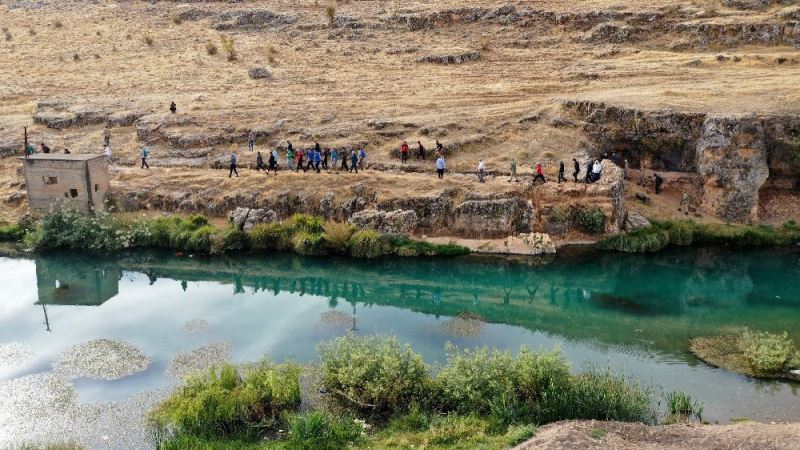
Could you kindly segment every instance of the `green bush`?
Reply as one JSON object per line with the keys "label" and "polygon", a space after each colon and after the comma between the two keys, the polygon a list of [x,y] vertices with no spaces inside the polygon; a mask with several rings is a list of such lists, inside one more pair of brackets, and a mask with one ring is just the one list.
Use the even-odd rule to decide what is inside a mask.
{"label": "green bush", "polygon": [[456,256],[469,254],[470,250],[466,247],[452,243],[444,244],[432,244],[428,242],[417,240],[413,240],[406,237],[391,237],[390,240],[395,253],[400,256]]}
{"label": "green bush", "polygon": [[318,346],[321,360],[321,381],[335,405],[356,412],[379,418],[387,418],[398,413],[406,412],[412,404],[420,404],[428,400],[427,394],[430,390],[431,378],[423,358],[407,345],[401,345],[395,337],[366,336],[362,337],[349,335],[343,337],[339,337]]}
{"label": "green bush", "polygon": [[290,220],[290,224],[295,232],[306,232],[312,234],[319,234],[324,232],[324,220],[322,217],[304,214],[294,214]]}
{"label": "green bush", "polygon": [[345,254],[347,253],[349,241],[351,237],[356,230],[354,226],[346,223],[332,222],[326,222],[324,225],[324,237],[331,251],[338,254]]}
{"label": "green bush", "polygon": [[113,251],[131,247],[133,235],[120,220],[106,213],[99,212],[95,215],[88,215],[69,209],[60,209],[52,212],[44,217],[39,223],[37,232],[30,235],[28,243],[38,249],[48,249],[61,248],[91,251]]}
{"label": "green bush", "polygon": [[237,252],[247,251],[250,247],[249,235],[237,227],[231,225],[220,231],[212,244],[212,252],[214,253]]}
{"label": "green bush", "polygon": [[608,237],[598,243],[599,248],[630,252],[650,252],[657,251],[669,245],[685,246],[692,245],[726,245],[744,247],[785,246],[800,242],[800,228],[787,224],[777,228],[764,225],[752,226],[739,225],[698,223],[692,220],[670,221],[652,220],[651,225],[631,232],[623,233]]}
{"label": "green bush", "polygon": [[535,417],[552,392],[568,388],[570,376],[568,366],[558,350],[547,352],[533,352],[523,347],[516,358],[509,353],[485,348],[473,350],[457,350],[448,345],[447,350],[447,362],[437,378],[442,388],[443,396],[449,407],[458,411],[491,414],[497,422],[506,426],[521,420],[530,421]]}
{"label": "green bush", "polygon": [[598,208],[583,208],[578,210],[577,215],[577,219],[584,230],[590,233],[597,234],[601,233],[605,231],[606,217],[604,213]]}
{"label": "green bush", "polygon": [[0,242],[13,242],[22,240],[25,234],[25,230],[17,224],[12,224],[10,225],[0,226]]}
{"label": "green bush", "polygon": [[289,433],[287,441],[287,447],[296,450],[337,450],[349,448],[351,444],[360,440],[364,429],[360,422],[341,418],[335,418],[321,412],[315,411],[309,413],[295,416],[289,419]]}
{"label": "green bush", "polygon": [[391,243],[388,237],[374,230],[362,230],[354,233],[350,239],[349,246],[351,255],[358,258],[376,258],[391,253],[392,247]]}
{"label": "green bush", "polygon": [[327,243],[323,234],[314,234],[303,231],[295,233],[292,239],[292,244],[294,252],[301,255],[312,256],[319,256],[328,254],[328,250]]}
{"label": "green bush", "polygon": [[680,391],[673,391],[664,395],[664,399],[667,407],[667,422],[671,423],[678,422],[688,422],[694,419],[702,422],[702,417],[703,405],[692,398],[690,395]]}
{"label": "green bush", "polygon": [[510,448],[518,445],[532,438],[536,435],[536,427],[532,425],[528,424],[529,425],[521,425],[510,427],[506,434],[507,440],[507,444]]}
{"label": "green bush", "polygon": [[283,251],[292,249],[292,241],[291,230],[279,223],[268,223],[264,224],[259,224],[253,227],[249,232],[249,239],[251,247],[254,251]]}
{"label": "green bush", "polygon": [[569,385],[563,389],[551,391],[543,401],[539,416],[539,424],[560,420],[585,419],[637,422],[649,424],[655,423],[657,412],[653,405],[653,391],[651,387],[627,379],[610,371],[590,370],[571,377]]}
{"label": "green bush", "polygon": [[275,365],[261,363],[243,369],[241,374],[234,365],[224,365],[204,375],[196,375],[188,378],[185,386],[174,393],[151,412],[150,419],[157,428],[167,429],[178,435],[187,435],[205,438],[239,438],[250,439],[257,438],[260,432],[274,429],[278,424],[282,414],[297,410],[300,404],[299,367],[291,364]]}
{"label": "green bush", "polygon": [[800,366],[800,353],[787,333],[776,334],[745,329],[739,339],[739,346],[755,374],[760,375],[778,374]]}
{"label": "green bush", "polygon": [[638,253],[653,252],[661,250],[669,244],[669,234],[665,231],[659,228],[650,226],[638,229],[631,232],[617,234],[609,237],[598,242],[597,245],[600,249],[615,250],[625,252]]}

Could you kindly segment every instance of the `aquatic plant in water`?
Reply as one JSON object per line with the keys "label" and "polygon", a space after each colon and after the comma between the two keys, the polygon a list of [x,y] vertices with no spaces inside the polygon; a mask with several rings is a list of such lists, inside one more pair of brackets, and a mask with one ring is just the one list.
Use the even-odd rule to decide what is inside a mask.
{"label": "aquatic plant in water", "polygon": [[149,366],[150,361],[139,349],[128,343],[106,339],[99,339],[86,342],[70,347],[59,355],[53,363],[54,370],[75,377],[83,377],[110,380],[114,380],[143,371]]}

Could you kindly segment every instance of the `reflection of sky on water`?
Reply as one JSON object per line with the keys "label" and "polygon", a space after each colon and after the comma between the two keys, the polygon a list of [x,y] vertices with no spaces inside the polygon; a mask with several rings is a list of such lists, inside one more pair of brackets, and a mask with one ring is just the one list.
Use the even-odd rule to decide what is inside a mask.
{"label": "reflection of sky on water", "polygon": [[[320,321],[321,313],[331,310],[329,298],[281,291],[277,296],[270,291],[257,291],[245,284],[243,292],[233,295],[236,286],[215,281],[187,281],[158,278],[153,285],[146,274],[135,272],[122,272],[117,294],[100,306],[46,305],[50,332],[46,331],[43,306],[37,304],[36,268],[33,261],[0,258],[0,280],[4,293],[0,306],[0,343],[18,341],[30,344],[35,350],[34,358],[22,367],[0,367],[0,380],[50,370],[50,364],[60,352],[72,345],[98,338],[119,339],[135,345],[152,360],[150,367],[142,373],[115,381],[74,380],[79,399],[84,402],[124,399],[130,395],[171,384],[164,370],[176,354],[210,342],[230,342],[234,361],[251,361],[265,356],[278,360],[288,358],[303,362],[314,359],[318,342],[346,333],[351,323]],[[477,337],[444,336],[439,325],[449,317],[438,317],[393,306],[357,303],[355,317],[359,333],[395,333],[402,342],[408,342],[429,361],[442,361],[447,340],[462,346],[484,345],[516,351],[520,345],[548,349],[559,346],[576,371],[588,364],[610,367],[661,386],[666,390],[680,389],[696,395],[706,403],[705,414],[708,419],[722,421],[741,416],[764,420],[800,420],[800,402],[791,385],[782,383],[761,383],[700,364],[687,364],[686,359],[649,347],[645,331],[637,346],[617,345],[581,340],[567,340],[559,336],[502,324],[487,324]],[[194,318],[208,321],[208,328],[196,334],[187,333],[183,325]],[[334,308],[352,319],[353,305],[341,298]],[[434,289],[426,301],[436,303],[441,290]],[[546,300],[552,294],[549,289],[541,289],[538,295]],[[461,300],[466,306],[477,301],[473,296]],[[654,316],[652,326],[659,326]]]}

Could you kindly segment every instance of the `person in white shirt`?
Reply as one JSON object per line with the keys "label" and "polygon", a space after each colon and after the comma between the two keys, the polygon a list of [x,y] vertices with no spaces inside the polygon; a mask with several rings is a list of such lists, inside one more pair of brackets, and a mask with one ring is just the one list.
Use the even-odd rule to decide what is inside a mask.
{"label": "person in white shirt", "polygon": [[485,168],[484,163],[481,158],[478,164],[478,171],[477,169],[478,174],[478,178],[481,183],[485,182],[484,177],[484,172]]}
{"label": "person in white shirt", "polygon": [[443,176],[445,169],[445,162],[444,157],[440,155],[436,161],[436,166],[437,170],[438,178],[443,178]]}
{"label": "person in white shirt", "polygon": [[109,164],[111,161],[111,157],[112,153],[110,148],[109,145],[105,145],[103,150],[103,154],[105,158],[105,159]]}

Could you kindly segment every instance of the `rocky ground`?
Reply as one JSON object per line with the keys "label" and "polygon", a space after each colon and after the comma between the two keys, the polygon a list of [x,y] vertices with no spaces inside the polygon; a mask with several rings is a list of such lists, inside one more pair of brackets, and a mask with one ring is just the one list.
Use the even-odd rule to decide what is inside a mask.
{"label": "rocky ground", "polygon": [[711,450],[720,449],[785,450],[797,448],[797,444],[800,439],[800,423],[765,424],[750,422],[727,425],[714,425],[682,424],[662,426],[648,426],[639,424],[593,421],[568,421],[547,425],[538,429],[536,437],[518,446],[515,450],[529,450],[536,449],[549,450],[588,449],[643,450]]}

